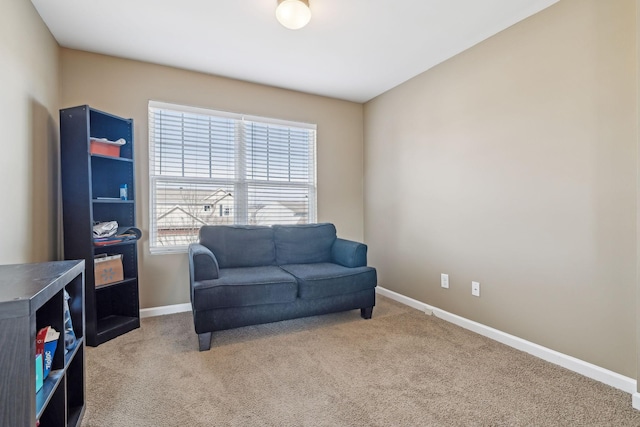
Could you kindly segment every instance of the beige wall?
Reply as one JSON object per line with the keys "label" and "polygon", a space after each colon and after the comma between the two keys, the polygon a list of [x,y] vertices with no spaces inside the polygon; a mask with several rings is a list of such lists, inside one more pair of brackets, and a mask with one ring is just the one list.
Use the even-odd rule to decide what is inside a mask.
{"label": "beige wall", "polygon": [[[640,0],[636,0],[636,91],[636,95],[640,88]],[[636,173],[638,196],[636,202],[636,216],[637,220],[636,227],[636,247],[637,273],[640,273],[640,173]],[[636,377],[637,381],[636,386],[637,391],[640,392],[640,327],[636,326],[637,366]],[[637,276],[636,301],[636,317],[635,319],[636,325],[640,325],[640,276]],[[636,138],[638,143],[638,147],[640,147],[640,96],[636,96],[637,108],[636,113]],[[640,172],[640,148],[637,152],[637,168]]]}
{"label": "beige wall", "polygon": [[[341,237],[363,240],[363,106],[359,104],[310,95],[192,72],[172,68],[66,49],[61,50],[61,105],[65,107],[83,104],[121,116],[133,118],[135,131],[136,183],[139,191],[137,217],[144,234],[148,237],[149,217],[147,105],[149,100],[154,100],[317,124],[318,221],[334,222]],[[186,254],[172,255],[150,255],[146,237],[139,248],[141,307],[150,307],[189,302],[187,259]]]}
{"label": "beige wall", "polygon": [[[378,267],[381,286],[470,319],[626,375],[636,378],[636,141],[637,137],[635,0],[564,0],[365,104],[365,238],[370,248],[370,262]],[[471,297],[471,280],[481,282],[481,298]],[[440,273],[449,273],[451,289],[440,288]]]}
{"label": "beige wall", "polygon": [[0,144],[3,153],[0,157],[0,181],[2,185],[2,201],[0,211],[0,264],[48,261],[57,258],[59,243],[57,236],[58,164],[58,113],[59,91],[58,68],[58,46],[30,2],[22,0],[3,0],[0,16],[0,56],[2,64],[0,68]]}

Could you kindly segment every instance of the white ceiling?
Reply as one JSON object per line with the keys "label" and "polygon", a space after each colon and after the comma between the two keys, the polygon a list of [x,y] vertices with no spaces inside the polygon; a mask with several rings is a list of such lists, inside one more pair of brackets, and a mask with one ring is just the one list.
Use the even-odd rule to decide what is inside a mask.
{"label": "white ceiling", "polygon": [[276,0],[31,0],[60,46],[165,65],[357,102],[365,102],[489,37],[553,4],[559,0],[309,0],[313,19],[301,30],[287,30],[275,20]]}

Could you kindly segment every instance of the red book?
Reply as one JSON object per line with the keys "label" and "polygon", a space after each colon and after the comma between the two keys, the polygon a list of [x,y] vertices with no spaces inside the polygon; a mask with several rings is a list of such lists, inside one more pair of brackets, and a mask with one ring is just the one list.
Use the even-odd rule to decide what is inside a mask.
{"label": "red book", "polygon": [[36,355],[38,354],[42,354],[44,358],[44,347],[45,341],[48,331],[50,327],[48,325],[47,327],[40,329],[37,334],[36,339]]}

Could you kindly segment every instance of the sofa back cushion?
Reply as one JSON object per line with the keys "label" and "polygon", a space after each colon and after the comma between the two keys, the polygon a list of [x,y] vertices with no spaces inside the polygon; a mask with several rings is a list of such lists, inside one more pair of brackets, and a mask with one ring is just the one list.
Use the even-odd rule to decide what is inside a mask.
{"label": "sofa back cushion", "polygon": [[316,263],[327,262],[331,262],[331,249],[333,244],[336,239],[336,230],[334,225],[329,223],[322,224],[286,225],[273,225],[274,236],[276,251],[276,261],[278,265]]}
{"label": "sofa back cushion", "polygon": [[275,265],[275,249],[272,228],[263,226],[224,226],[212,225],[201,227],[199,234],[200,243],[212,251],[216,258],[220,268],[254,267],[261,266]]}

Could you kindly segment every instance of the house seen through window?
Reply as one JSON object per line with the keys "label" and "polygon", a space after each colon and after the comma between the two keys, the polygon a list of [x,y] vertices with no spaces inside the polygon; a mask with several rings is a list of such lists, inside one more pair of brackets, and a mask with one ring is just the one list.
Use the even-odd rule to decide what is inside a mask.
{"label": "house seen through window", "polygon": [[189,243],[197,241],[198,230],[204,224],[227,224],[258,225],[311,223],[316,221],[316,178],[315,165],[316,125],[292,122],[182,106],[151,101],[149,105],[150,244],[151,252],[184,251]]}

